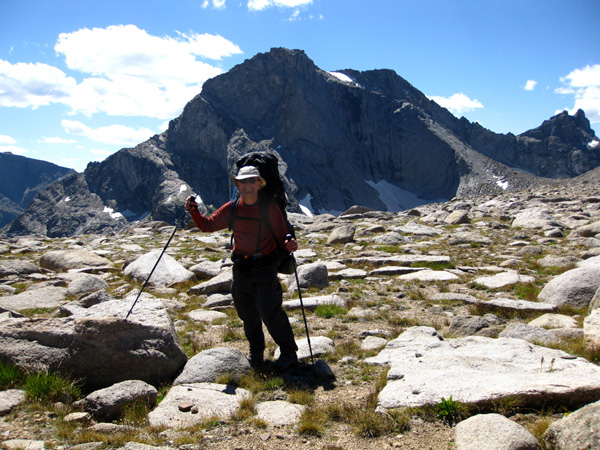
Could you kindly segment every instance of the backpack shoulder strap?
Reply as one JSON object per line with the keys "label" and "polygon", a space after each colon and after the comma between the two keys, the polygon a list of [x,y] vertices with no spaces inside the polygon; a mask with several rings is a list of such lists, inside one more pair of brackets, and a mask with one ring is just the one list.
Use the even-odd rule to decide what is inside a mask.
{"label": "backpack shoulder strap", "polygon": [[239,196],[231,201],[229,223],[229,231],[232,231],[234,228],[235,222],[238,216]]}
{"label": "backpack shoulder strap", "polygon": [[263,201],[259,206],[261,221],[265,224],[277,246],[279,248],[287,252],[276,237],[274,230],[270,222],[269,217],[269,209],[271,205],[275,201],[271,200]]}

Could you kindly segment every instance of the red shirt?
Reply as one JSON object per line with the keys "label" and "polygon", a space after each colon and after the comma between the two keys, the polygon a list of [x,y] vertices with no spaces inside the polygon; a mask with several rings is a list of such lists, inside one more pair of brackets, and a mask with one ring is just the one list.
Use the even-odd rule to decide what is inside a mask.
{"label": "red shirt", "polygon": [[[267,225],[260,221],[259,201],[253,205],[245,205],[240,198],[237,213],[238,217],[255,218],[259,220],[249,220],[239,219],[235,221],[233,233],[234,239],[234,253],[241,255],[252,255],[257,253],[257,243],[259,252],[266,256],[277,247]],[[231,201],[221,207],[209,217],[202,215],[197,209],[193,209],[190,213],[196,226],[203,232],[212,232],[228,228],[231,212]],[[271,202],[268,211],[269,222],[281,245],[284,246],[285,238],[288,232],[286,223],[279,208],[275,203]],[[258,238],[259,227],[261,235],[259,244]]]}

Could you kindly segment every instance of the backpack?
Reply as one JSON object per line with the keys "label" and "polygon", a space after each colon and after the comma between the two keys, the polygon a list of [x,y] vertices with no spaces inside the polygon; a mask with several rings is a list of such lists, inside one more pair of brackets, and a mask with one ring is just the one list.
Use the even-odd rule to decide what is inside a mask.
{"label": "backpack", "polygon": [[[285,274],[290,274],[294,273],[295,266],[292,253],[288,252],[280,243],[276,237],[268,218],[269,203],[273,202],[278,206],[284,218],[288,231],[288,235],[295,238],[295,233],[294,228],[287,218],[286,206],[288,205],[288,200],[282,180],[279,174],[278,163],[278,159],[276,155],[266,152],[252,152],[241,157],[236,163],[237,169],[246,166],[253,166],[257,168],[261,176],[266,182],[266,186],[259,191],[260,213],[260,220],[268,229],[277,245],[278,259],[278,263],[277,272]],[[231,203],[231,210],[229,226],[229,231],[233,230],[236,220],[245,218],[238,215],[238,208],[240,196],[234,191]],[[233,233],[231,239],[233,244]]]}

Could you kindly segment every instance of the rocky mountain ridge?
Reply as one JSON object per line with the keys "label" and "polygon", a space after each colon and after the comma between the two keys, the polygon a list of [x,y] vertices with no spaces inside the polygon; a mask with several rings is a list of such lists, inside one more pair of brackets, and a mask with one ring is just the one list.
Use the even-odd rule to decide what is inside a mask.
{"label": "rocky mountain ridge", "polygon": [[100,163],[91,163],[84,172],[45,192],[8,228],[8,233],[19,235],[34,233],[51,236],[70,236],[81,233],[124,228],[128,221],[144,218],[174,223],[187,196],[194,192],[201,200],[205,211],[229,201],[232,189],[230,180],[235,161],[248,151],[265,150],[278,154],[281,161],[280,172],[284,178],[293,211],[300,211],[300,206],[314,213],[340,213],[355,204],[378,210],[400,211],[423,204],[455,198],[520,190],[553,178],[578,176],[600,165],[600,146],[582,111],[572,117],[564,112],[548,120],[543,125],[520,136],[496,134],[463,118],[458,119],[390,70],[324,72],[300,50],[273,49],[256,56],[205,83],[201,93],[188,103],[180,116],[170,122],[168,130],[131,149],[123,149]]}
{"label": "rocky mountain ridge", "polygon": [[0,228],[10,223],[25,210],[37,193],[41,191],[57,180],[75,171],[55,164],[6,152],[0,154]]}

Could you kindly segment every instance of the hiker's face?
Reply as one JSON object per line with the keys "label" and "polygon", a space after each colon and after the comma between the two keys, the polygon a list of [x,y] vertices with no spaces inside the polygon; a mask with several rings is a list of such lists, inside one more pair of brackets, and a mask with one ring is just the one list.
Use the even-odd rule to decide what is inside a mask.
{"label": "hiker's face", "polygon": [[244,179],[237,181],[238,190],[243,194],[256,194],[259,189],[260,189],[261,185],[261,180],[256,177]]}

